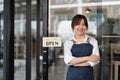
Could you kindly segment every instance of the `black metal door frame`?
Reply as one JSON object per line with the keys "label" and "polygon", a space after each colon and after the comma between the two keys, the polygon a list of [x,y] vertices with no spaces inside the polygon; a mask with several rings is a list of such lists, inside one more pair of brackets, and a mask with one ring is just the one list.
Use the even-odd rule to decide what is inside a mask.
{"label": "black metal door frame", "polygon": [[14,80],[14,0],[4,0],[4,46],[3,61],[3,74],[4,80]]}
{"label": "black metal door frame", "polygon": [[[4,80],[14,80],[14,19],[15,11],[14,13],[15,5],[15,0],[4,0],[4,13],[3,11],[4,17],[4,47],[3,62],[4,60],[3,65],[3,74]],[[26,0],[26,9],[27,7],[26,12],[26,80],[31,80],[31,54],[30,56],[31,52],[31,0]]]}
{"label": "black metal door frame", "polygon": [[32,39],[31,34],[31,0],[26,0],[26,80],[31,80],[31,37]]}
{"label": "black metal door frame", "polygon": [[[49,0],[43,0],[43,37],[48,37],[48,13],[49,13],[48,11],[49,7],[48,9],[49,5]],[[48,80],[48,47],[45,48],[44,46],[43,51],[43,80]]]}
{"label": "black metal door frame", "polygon": [[[4,71],[4,80],[14,80],[14,18],[15,12],[14,14],[15,4],[15,0],[4,0],[4,52],[3,57],[4,61],[3,65]],[[37,46],[36,51],[37,51],[36,60],[37,65],[36,68],[36,80],[40,80],[41,76],[40,71],[40,62],[39,55],[40,57],[40,52],[43,52],[43,80],[48,80],[48,48],[42,48],[42,42],[40,36],[40,0],[37,0],[37,14],[36,12],[37,18],[37,37],[36,48]],[[31,52],[31,0],[26,0],[26,80],[31,80],[31,54],[30,56]],[[43,15],[42,17],[43,25],[43,37],[47,37],[48,35],[48,1],[50,0],[43,0],[41,4],[42,6],[43,4],[43,8],[42,10],[44,11],[41,11]],[[41,43],[41,47],[40,45]]]}
{"label": "black metal door frame", "polygon": [[[42,37],[47,37],[48,35],[48,9],[49,3],[48,5],[49,1],[50,0],[40,0],[42,1],[38,0],[37,1],[37,13],[36,11],[37,15],[36,13],[37,17],[36,15],[37,19],[36,17],[37,21],[37,32],[36,47],[36,55],[37,53],[36,58],[36,64],[37,62],[36,66],[37,64],[36,71],[36,80],[40,80],[43,76],[43,80],[48,80],[48,48],[43,48],[42,45]],[[42,54],[43,60],[42,61],[43,65],[40,65],[40,59],[39,58],[40,54]],[[40,67],[42,67],[42,73],[40,73]],[[43,24],[43,26],[40,26],[40,22],[44,23]],[[40,32],[40,29],[42,29],[42,32]]]}
{"label": "black metal door frame", "polygon": [[43,76],[42,75],[40,72],[40,61],[39,57],[42,49],[40,43],[41,45],[40,32],[40,26],[41,28],[40,23],[40,18],[41,20],[40,12],[40,8],[41,4],[40,0],[37,0],[37,8],[36,13],[37,17],[36,15],[37,23],[37,32],[36,45],[36,80],[41,80],[39,79]]}

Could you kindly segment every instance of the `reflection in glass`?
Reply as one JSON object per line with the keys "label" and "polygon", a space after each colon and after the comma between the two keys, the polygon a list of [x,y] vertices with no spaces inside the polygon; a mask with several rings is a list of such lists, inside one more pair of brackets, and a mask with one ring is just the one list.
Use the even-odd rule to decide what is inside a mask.
{"label": "reflection in glass", "polygon": [[[50,0],[49,11],[50,9],[50,17],[49,34],[53,34],[50,36],[59,36],[61,37],[63,42],[71,36],[73,35],[72,32],[74,32],[70,29],[71,25],[71,22],[70,24],[72,17],[76,14],[83,14],[87,17],[89,25],[88,31],[86,33],[90,35],[91,35],[97,39],[98,39],[99,49],[100,49],[101,61],[99,65],[95,66],[95,79],[98,80],[114,80],[109,76],[113,76],[113,78],[116,77],[110,74],[113,72],[110,72],[111,65],[111,57],[110,59],[111,53],[110,54],[111,48],[111,43],[120,43],[120,1],[118,0],[73,0],[75,1],[69,0],[72,2],[69,2],[69,1],[65,3],[66,0],[65,1],[55,0],[54,1],[56,2],[52,2],[52,0]],[[63,55],[62,47],[55,52],[55,54],[57,55],[58,63],[59,61],[59,56]],[[52,75],[49,75],[49,78],[52,80],[53,80]],[[66,77],[60,76],[64,79]],[[120,77],[119,76],[118,80],[120,79]],[[59,78],[56,79],[59,80]],[[53,73],[54,75],[54,72]]]}
{"label": "reflection in glass", "polygon": [[25,13],[26,9],[24,8],[27,6],[22,3],[26,3],[20,0],[17,0],[15,3],[15,24],[14,39],[15,39],[14,42],[15,40],[14,45],[14,51],[15,49],[14,54],[14,68],[15,70],[14,75],[14,79],[17,80],[21,80],[22,77],[22,80],[25,80],[25,74],[26,76],[25,72],[26,74],[25,70],[26,71],[25,69],[26,65],[25,61],[26,62],[25,58],[26,60],[26,53],[25,55],[26,48],[26,44],[25,46],[26,42],[26,38],[25,25],[26,20],[25,16],[26,14]]}
{"label": "reflection in glass", "polygon": [[3,79],[3,52],[4,54],[3,49],[4,46],[3,45],[3,39],[4,41],[3,34],[3,28],[4,30],[3,25],[3,14],[0,14],[0,79]]}

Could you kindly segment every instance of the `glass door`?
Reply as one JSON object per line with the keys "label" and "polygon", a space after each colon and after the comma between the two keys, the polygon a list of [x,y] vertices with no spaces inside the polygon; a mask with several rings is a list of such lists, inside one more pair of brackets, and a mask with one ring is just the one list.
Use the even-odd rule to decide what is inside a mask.
{"label": "glass door", "polygon": [[[102,24],[99,25],[97,29],[98,33],[98,37],[99,43],[101,54],[101,72],[102,80],[107,80],[105,79],[114,80],[119,80],[120,78],[120,77],[118,77],[120,74],[120,69],[118,64],[116,68],[116,63],[117,65],[120,61],[120,54],[119,49],[120,51],[120,46],[115,45],[120,43],[120,32],[119,34],[120,30],[120,7],[119,9],[120,5],[120,1],[118,0],[108,0],[106,1],[102,1],[102,16],[103,14],[102,20]],[[115,62],[118,61],[118,63]],[[118,76],[115,75],[118,74]]]}
{"label": "glass door", "polygon": [[5,0],[0,0],[0,79],[3,80],[3,53],[4,55],[3,49],[4,45],[3,47],[3,39],[4,41],[3,34],[3,25],[4,27],[3,22],[4,24],[3,19],[3,11],[2,13],[3,9],[3,1]]}
{"label": "glass door", "polygon": [[[117,77],[115,77],[115,73],[118,73],[118,75],[120,75],[119,70],[120,68],[115,72],[115,65],[111,64],[112,63],[111,52],[111,44],[114,43],[119,43],[120,41],[120,1],[118,0],[63,0],[65,1],[57,0],[53,0],[55,1],[49,0],[50,1],[49,6],[49,36],[57,36],[62,38],[62,43],[74,34],[71,33],[73,33],[70,27],[71,27],[71,21],[72,17],[76,14],[82,14],[86,16],[88,20],[89,27],[87,33],[87,34],[92,36],[96,38],[98,40],[99,48],[100,52],[101,60],[99,64],[95,66],[94,70],[95,76],[95,80],[113,80]],[[56,71],[51,71],[49,74],[49,79],[53,80],[55,79],[54,74],[58,74],[57,80],[59,80],[59,77],[63,77],[61,78],[65,79],[66,72],[66,68],[64,64],[62,64],[62,69],[63,71],[61,75],[59,75],[61,73],[56,73]],[[49,53],[49,54],[57,56],[57,57],[51,59],[59,60],[61,58],[63,61],[63,51],[62,47],[58,48],[49,48],[55,52],[53,54]],[[119,62],[119,54],[115,54],[114,56]],[[114,50],[118,53],[119,53],[119,50]],[[117,79],[119,80],[118,76]],[[52,74],[54,75],[51,75]],[[110,77],[111,76],[113,77]]]}
{"label": "glass door", "polygon": [[3,13],[1,13],[0,16],[0,79],[3,80],[3,55],[4,51],[3,53],[3,46],[4,48],[3,43],[3,39],[4,41],[3,36]]}

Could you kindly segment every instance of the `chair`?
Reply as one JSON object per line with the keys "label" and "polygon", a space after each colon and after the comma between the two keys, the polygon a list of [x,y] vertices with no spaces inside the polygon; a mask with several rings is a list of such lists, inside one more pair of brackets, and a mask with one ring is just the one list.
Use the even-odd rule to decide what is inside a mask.
{"label": "chair", "polygon": [[[120,43],[111,43],[111,67],[110,76],[111,76],[110,80],[114,80],[112,79],[117,80],[118,80],[118,70],[120,63]],[[113,75],[113,73],[114,73],[114,74]]]}

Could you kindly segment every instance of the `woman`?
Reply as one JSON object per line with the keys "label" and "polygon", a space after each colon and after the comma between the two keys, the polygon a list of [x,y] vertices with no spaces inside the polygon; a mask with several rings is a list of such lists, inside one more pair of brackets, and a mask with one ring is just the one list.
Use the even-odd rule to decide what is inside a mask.
{"label": "woman", "polygon": [[68,66],[68,68],[66,80],[94,80],[93,71],[93,66],[98,63],[100,58],[99,55],[99,51],[97,41],[96,39],[90,36],[89,36],[86,34],[85,33],[88,28],[88,23],[86,17],[83,15],[78,14],[74,16],[72,20],[71,26],[73,30],[74,34],[69,40],[65,41],[64,46],[64,60],[65,62]]}

